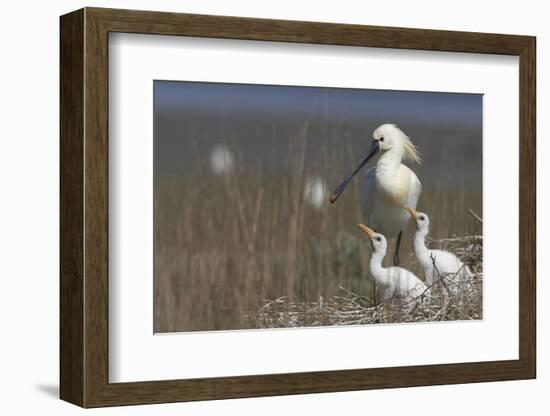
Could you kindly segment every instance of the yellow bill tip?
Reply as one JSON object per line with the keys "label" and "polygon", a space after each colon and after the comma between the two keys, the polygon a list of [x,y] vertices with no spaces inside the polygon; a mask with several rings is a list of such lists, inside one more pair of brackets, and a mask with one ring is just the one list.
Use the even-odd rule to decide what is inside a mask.
{"label": "yellow bill tip", "polygon": [[407,206],[402,207],[416,220],[417,218],[417,212],[413,209]]}
{"label": "yellow bill tip", "polygon": [[370,237],[368,238],[372,238],[374,236],[375,232],[367,226],[363,224],[357,224],[357,227],[367,234]]}

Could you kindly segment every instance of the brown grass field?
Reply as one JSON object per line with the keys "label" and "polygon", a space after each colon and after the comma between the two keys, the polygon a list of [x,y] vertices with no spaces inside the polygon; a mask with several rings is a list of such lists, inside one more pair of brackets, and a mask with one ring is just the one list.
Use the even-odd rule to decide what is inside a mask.
{"label": "brown grass field", "polygon": [[[367,271],[370,246],[364,235],[356,228],[356,223],[363,222],[359,195],[360,180],[354,180],[338,201],[332,205],[328,202],[317,209],[304,202],[304,187],[308,178],[320,176],[327,179],[328,187],[335,187],[355,165],[360,157],[349,147],[336,145],[340,139],[336,136],[326,142],[314,161],[305,162],[308,151],[308,127],[306,122],[296,133],[286,152],[286,175],[273,175],[265,172],[260,165],[239,169],[239,162],[229,175],[215,175],[204,165],[196,164],[187,175],[160,176],[156,178],[155,209],[155,332],[226,330],[289,326],[301,326],[406,321],[402,314],[391,311],[384,322],[384,308],[375,310],[380,316],[375,320],[371,315],[372,286]],[[469,208],[482,215],[481,192],[469,192],[459,185],[449,185],[444,176],[440,182],[424,185],[418,208],[429,213],[431,218],[431,237],[437,239],[481,234],[481,227],[468,213]],[[480,319],[482,306],[481,285],[477,285],[475,296],[467,303],[460,303],[465,309],[449,313],[446,319]],[[404,235],[401,253],[402,265],[421,275],[412,252],[412,238],[413,226],[411,221]],[[280,312],[320,307],[323,298],[328,306],[323,319],[291,319]],[[411,320],[439,319],[438,311],[445,307],[445,299],[441,299]],[[353,320],[338,320],[335,314],[353,308]],[[471,264],[481,276],[481,254]],[[235,154],[237,163],[240,158],[238,148]],[[273,309],[274,301],[282,307]]]}

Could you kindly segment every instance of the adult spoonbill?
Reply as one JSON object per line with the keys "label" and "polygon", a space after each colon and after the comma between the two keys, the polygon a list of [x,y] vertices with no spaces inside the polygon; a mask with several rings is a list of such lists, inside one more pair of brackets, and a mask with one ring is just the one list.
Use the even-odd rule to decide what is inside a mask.
{"label": "adult spoonbill", "polygon": [[421,164],[421,160],[418,150],[406,134],[394,124],[385,124],[378,127],[373,133],[373,142],[367,155],[351,175],[343,181],[329,198],[331,204],[336,201],[351,180],[376,154],[382,153],[376,165],[365,173],[363,181],[363,209],[367,223],[377,231],[391,238],[397,237],[394,255],[394,265],[399,265],[399,254],[402,232],[409,220],[409,215],[401,209],[405,205],[416,208],[421,191],[421,184],[415,173],[408,167],[401,163],[404,159]]}
{"label": "adult spoonbill", "polygon": [[367,234],[372,244],[373,252],[369,261],[369,267],[370,273],[376,283],[378,294],[383,301],[387,301],[396,298],[417,297],[421,295],[427,290],[427,286],[413,273],[401,267],[393,267],[383,268],[382,263],[387,251],[387,241],[385,237],[362,224],[358,224],[358,227]]}
{"label": "adult spoonbill", "polygon": [[427,214],[417,211],[406,205],[404,208],[416,222],[416,230],[414,238],[414,251],[418,262],[424,270],[426,282],[431,286],[436,281],[443,277],[447,277],[453,282],[457,282],[463,280],[472,278],[473,275],[469,268],[454,254],[443,250],[432,250],[427,248],[425,244],[425,239],[429,232],[429,218]]}

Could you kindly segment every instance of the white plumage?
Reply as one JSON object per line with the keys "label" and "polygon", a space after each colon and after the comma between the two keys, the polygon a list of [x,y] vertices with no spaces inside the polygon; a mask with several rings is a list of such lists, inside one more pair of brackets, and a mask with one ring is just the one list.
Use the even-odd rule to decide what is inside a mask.
{"label": "white plumage", "polygon": [[[396,237],[405,227],[411,217],[401,207],[405,204],[412,207],[416,207],[421,191],[421,185],[415,173],[408,167],[402,164],[397,167],[397,173],[387,172],[385,155],[382,155],[376,167],[367,170],[363,178],[363,190],[362,194],[363,210],[366,222],[378,232],[390,238]],[[400,195],[392,195],[392,189],[403,188]],[[402,201],[404,204],[399,205]]]}
{"label": "white plumage", "polygon": [[390,301],[394,299],[413,298],[420,296],[424,294],[428,294],[427,287],[415,274],[403,268],[394,266],[386,268],[381,266],[387,250],[387,241],[385,237],[362,224],[357,226],[367,234],[371,242],[373,250],[369,263],[370,274],[376,283],[378,295],[383,301]]}
{"label": "white plumage", "polygon": [[422,190],[420,182],[415,173],[408,167],[402,164],[402,160],[409,160],[421,164],[421,159],[417,149],[406,134],[396,126],[392,124],[384,124],[376,129],[373,133],[373,141],[369,153],[354,172],[336,189],[330,198],[330,202],[335,202],[355,174],[377,153],[381,154],[376,166],[368,170],[363,178],[362,204],[366,222],[374,229],[389,238],[398,237],[394,259],[395,266],[399,263],[399,248],[401,234],[409,219],[408,214],[401,209],[405,205],[415,208]]}
{"label": "white plumage", "polygon": [[425,277],[426,281],[430,286],[439,279],[444,278],[449,282],[454,283],[471,279],[473,275],[469,268],[454,254],[450,252],[442,250],[433,250],[426,247],[425,240],[429,232],[429,218],[427,214],[416,211],[409,206],[405,206],[405,208],[413,218],[416,224],[416,230],[414,238],[414,251],[418,262],[424,270]]}

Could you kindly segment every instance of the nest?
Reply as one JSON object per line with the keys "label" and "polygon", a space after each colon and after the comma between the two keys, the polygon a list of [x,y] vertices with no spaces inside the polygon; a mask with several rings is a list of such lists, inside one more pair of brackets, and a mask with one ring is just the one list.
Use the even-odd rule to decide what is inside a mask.
{"label": "nest", "polygon": [[340,287],[337,295],[327,298],[320,296],[315,302],[301,302],[293,297],[284,296],[274,300],[266,301],[253,316],[249,316],[256,328],[278,328],[347,325],[359,325],[381,323],[395,323],[470,320],[482,319],[482,297],[483,279],[482,250],[483,237],[478,235],[429,241],[430,247],[443,249],[455,253],[472,270],[472,276],[459,281],[452,275],[442,276],[423,294],[417,298],[399,299],[377,304],[373,300]]}

